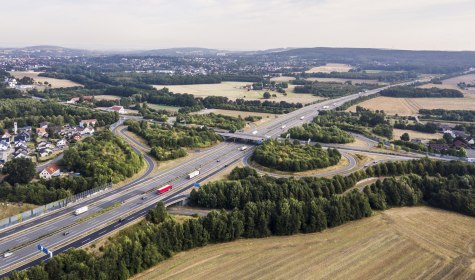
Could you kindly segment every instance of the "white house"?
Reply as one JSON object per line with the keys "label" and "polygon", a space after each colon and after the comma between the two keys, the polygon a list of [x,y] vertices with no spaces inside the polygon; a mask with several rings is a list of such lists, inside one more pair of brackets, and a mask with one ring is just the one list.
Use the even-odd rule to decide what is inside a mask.
{"label": "white house", "polygon": [[81,127],[92,126],[94,127],[96,125],[97,121],[96,119],[89,119],[87,120],[81,120],[79,124]]}
{"label": "white house", "polygon": [[62,148],[66,146],[67,145],[67,141],[63,138],[63,139],[58,140],[56,144],[56,145],[58,148]]}
{"label": "white house", "polygon": [[0,141],[4,141],[10,143],[11,141],[11,136],[8,132],[4,131],[6,132],[0,137]]}
{"label": "white house", "polygon": [[109,108],[108,107],[108,111],[114,112],[118,112],[120,114],[126,114],[126,111],[123,106],[113,106]]}
{"label": "white house", "polygon": [[10,144],[4,141],[0,141],[0,151],[5,151],[9,149],[10,148]]}
{"label": "white house", "polygon": [[49,180],[53,178],[54,177],[60,176],[60,168],[55,164],[51,164],[53,165],[50,165],[44,169],[39,173],[39,177],[42,179]]}

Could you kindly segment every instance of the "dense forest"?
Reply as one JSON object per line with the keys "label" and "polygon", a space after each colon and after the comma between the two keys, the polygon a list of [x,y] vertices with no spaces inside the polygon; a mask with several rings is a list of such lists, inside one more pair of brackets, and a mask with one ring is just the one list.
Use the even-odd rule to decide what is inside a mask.
{"label": "dense forest", "polygon": [[[191,202],[201,207],[227,209],[229,211],[212,211],[206,217],[188,219],[183,222],[179,222],[169,216],[161,203],[147,214],[147,220],[124,230],[100,248],[101,254],[92,254],[82,250],[70,250],[48,261],[25,271],[12,273],[10,279],[91,279],[124,279],[141,272],[170,257],[175,253],[211,243],[226,242],[242,238],[251,238],[316,232],[348,222],[370,216],[373,209],[380,210],[397,206],[409,206],[423,203],[475,217],[475,166],[459,162],[445,162],[423,159],[410,161],[382,163],[344,177],[336,176],[330,179],[324,178],[276,178],[258,175],[255,171],[249,168],[235,168],[228,179],[209,183],[191,192]],[[356,190],[346,192],[362,179],[371,176],[399,176],[406,175],[398,178],[389,178],[379,181],[360,192]]]}
{"label": "dense forest", "polygon": [[245,127],[246,123],[242,118],[238,118],[219,114],[210,113],[208,114],[178,114],[176,121],[180,123],[194,124],[203,125],[209,127],[213,127],[225,129],[229,130],[233,132],[241,129]]}
{"label": "dense forest", "polygon": [[290,103],[283,101],[278,102],[272,101],[267,101],[251,100],[237,99],[233,101],[228,99],[227,97],[217,96],[208,96],[202,100],[202,105],[207,108],[234,110],[254,112],[270,113],[279,114],[284,114],[303,107],[303,104],[299,103]]}
{"label": "dense forest", "polygon": [[55,125],[61,126],[65,124],[76,125],[83,119],[98,119],[98,125],[101,126],[112,124],[118,120],[118,114],[114,112],[107,112],[72,106],[67,106],[54,102],[46,101],[46,102],[29,99],[7,99],[0,102],[0,127],[7,128],[13,127],[13,122],[17,122],[19,127],[28,125],[33,126],[37,126],[40,122],[47,121]]}
{"label": "dense forest", "polygon": [[[332,98],[349,95],[371,89],[378,88],[380,85],[370,84],[358,84],[354,85],[350,83],[324,82],[311,82],[301,86],[295,86],[294,91],[296,93],[309,93],[318,96]],[[299,80],[295,80],[291,82],[296,84]]]}
{"label": "dense forest", "polygon": [[[141,157],[133,151],[131,147],[122,140],[106,130],[75,144],[65,151],[63,160],[60,164],[66,168],[61,171],[76,171],[81,172],[81,176],[57,177],[47,181],[42,180],[38,181],[30,182],[31,178],[26,182],[8,182],[8,180],[0,184],[0,197],[6,201],[17,202],[25,202],[40,205],[55,201],[96,187],[102,186],[111,182],[117,182],[133,175],[138,172],[143,165],[143,161]],[[21,173],[28,169],[35,174],[34,165],[31,167],[24,163],[20,163]],[[14,164],[18,159],[8,162]]]}
{"label": "dense forest", "polygon": [[339,144],[350,143],[354,141],[353,136],[337,127],[338,126],[326,126],[328,127],[321,126],[315,123],[311,123],[307,124],[303,124],[302,126],[290,128],[287,132],[280,135],[285,138],[288,133],[292,139],[297,139],[306,141],[309,139],[314,142],[331,143],[341,143]]}
{"label": "dense forest", "polygon": [[321,72],[313,73],[300,73],[298,77],[307,78],[328,78],[351,79],[373,80],[377,80],[380,82],[384,82],[389,83],[407,80],[417,78],[417,74],[413,72],[390,72],[380,71],[382,72],[369,73],[365,71],[351,71],[347,72],[337,72],[325,73]]}
{"label": "dense forest", "polygon": [[252,156],[252,160],[264,166],[283,171],[299,172],[314,169],[323,168],[337,164],[341,158],[341,154],[335,149],[329,149],[325,150],[319,145],[301,145],[299,141],[292,143],[290,141],[280,142],[276,140],[268,140],[256,148]]}
{"label": "dense forest", "polygon": [[150,154],[158,160],[161,161],[173,159],[185,156],[187,152],[182,148],[202,148],[212,146],[222,139],[221,137],[211,130],[204,127],[202,128],[191,128],[181,125],[176,124],[175,126],[155,124],[151,125],[144,121],[140,122],[129,120],[127,120],[124,124],[128,126],[128,130],[135,133],[145,139],[151,148]]}
{"label": "dense forest", "polygon": [[454,110],[434,109],[419,109],[419,114],[423,115],[421,117],[425,119],[447,120],[450,121],[458,121],[475,122],[475,111],[463,110]]}
{"label": "dense forest", "polygon": [[464,97],[463,93],[458,90],[451,89],[431,88],[420,88],[412,86],[399,86],[395,87],[388,88],[380,92],[381,96],[393,97],[412,98],[462,98]]}

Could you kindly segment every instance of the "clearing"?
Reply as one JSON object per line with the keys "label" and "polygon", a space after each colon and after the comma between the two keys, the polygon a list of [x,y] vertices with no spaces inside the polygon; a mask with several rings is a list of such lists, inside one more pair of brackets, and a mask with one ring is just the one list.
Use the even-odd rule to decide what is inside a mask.
{"label": "clearing", "polygon": [[419,139],[424,140],[439,139],[443,137],[444,136],[440,133],[436,133],[432,134],[430,133],[426,133],[410,130],[406,130],[393,128],[393,139],[398,140],[399,140],[401,135],[407,132],[409,135],[411,140],[412,139]]}
{"label": "clearing", "polygon": [[458,110],[475,110],[475,96],[466,95],[465,98],[397,98],[380,96],[360,103],[349,108],[346,110],[353,112],[356,110],[356,106],[360,106],[372,110],[384,110],[387,114],[394,115],[396,114],[404,116],[409,116],[417,114],[420,109],[435,109]]}
{"label": "clearing", "polygon": [[0,205],[0,219],[2,219],[16,215],[21,213],[35,208],[39,206],[36,205],[23,203],[21,205],[18,203],[8,202],[1,202]]}
{"label": "clearing", "polygon": [[322,73],[341,72],[349,72],[352,68],[350,65],[337,63],[327,63],[326,65],[322,66],[314,67],[307,71],[305,72],[308,73],[316,73],[320,72]]}
{"label": "clearing", "polygon": [[352,222],[318,233],[258,239],[245,239],[233,242],[211,245],[181,253],[138,275],[132,279],[313,279],[475,279],[475,239],[472,232],[475,227],[475,218],[427,207],[408,207],[396,208],[377,213],[372,217]]}
{"label": "clearing", "polygon": [[80,84],[69,80],[64,79],[60,79],[45,77],[37,76],[42,72],[24,71],[10,71],[9,73],[16,78],[19,79],[26,77],[32,78],[34,81],[39,83],[44,84],[45,81],[49,83],[49,85],[50,83],[52,88],[59,88],[84,86]]}
{"label": "clearing", "polygon": [[[227,97],[231,100],[242,98],[246,100],[266,100],[261,96],[268,90],[248,90],[242,87],[253,83],[239,82],[223,82],[219,84],[205,84],[183,85],[153,85],[157,89],[167,88],[174,93],[185,93],[192,94],[196,97],[219,96],[223,96]],[[289,85],[289,89],[286,89],[287,97],[280,93],[269,91],[271,94],[275,94],[278,96],[267,100],[271,101],[277,101],[275,102],[285,101],[293,103],[298,102],[305,104],[315,102],[324,98],[315,96],[308,94],[299,94],[293,93],[293,89],[294,85]]]}

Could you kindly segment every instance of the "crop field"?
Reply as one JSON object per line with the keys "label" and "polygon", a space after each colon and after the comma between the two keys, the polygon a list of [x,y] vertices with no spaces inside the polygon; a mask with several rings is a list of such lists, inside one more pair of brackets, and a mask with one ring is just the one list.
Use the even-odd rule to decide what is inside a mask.
{"label": "crop field", "polygon": [[361,106],[368,109],[375,110],[383,110],[388,114],[392,115],[396,114],[404,116],[408,116],[417,114],[419,109],[435,109],[458,110],[475,110],[475,96],[466,95],[466,98],[403,98],[379,97],[368,100],[348,108],[347,111],[355,112],[357,106]]}
{"label": "crop field", "polygon": [[[169,85],[165,86],[161,85],[154,85],[155,88],[160,89],[167,87],[172,93],[187,93],[192,94],[196,97],[219,96],[225,96],[232,100],[240,98],[248,100],[263,100],[263,94],[266,90],[249,90],[242,88],[250,83],[243,82],[223,82],[219,84],[205,84],[183,85]],[[287,96],[276,92],[269,92],[272,94],[278,95],[268,100],[279,102],[281,101],[294,102],[298,102],[306,104],[322,99],[321,97],[317,97],[310,94],[297,94],[293,93],[293,85],[289,85],[288,90],[286,88]]]}
{"label": "crop field", "polygon": [[351,79],[333,78],[306,78],[306,80],[322,82],[329,82],[344,83],[347,81],[351,81],[353,85],[354,84],[360,84],[364,83],[371,84],[382,84],[384,83],[380,83],[376,80],[357,79]]}
{"label": "crop field", "polygon": [[443,137],[444,136],[440,133],[435,133],[433,134],[429,133],[425,133],[411,130],[393,129],[393,138],[399,140],[401,135],[407,132],[409,135],[411,140],[412,139],[421,139],[426,140],[435,139],[439,139]]}
{"label": "crop field", "polygon": [[312,279],[475,279],[475,238],[472,233],[475,226],[475,218],[426,207],[412,207],[391,209],[362,220],[356,221],[319,233],[260,239],[246,239],[222,244],[212,245],[180,253],[149,270],[136,276],[132,279]]}
{"label": "crop field", "polygon": [[347,72],[353,68],[351,66],[346,64],[332,63],[327,63],[326,65],[322,66],[314,67],[307,71],[305,72],[308,73],[314,73],[321,72],[325,73],[338,72]]}
{"label": "crop field", "polygon": [[51,87],[54,88],[69,87],[84,86],[82,85],[69,80],[62,79],[58,79],[38,76],[39,72],[25,71],[11,71],[10,74],[16,78],[20,79],[24,77],[28,77],[32,78],[35,82],[44,83],[45,81],[52,85]]}

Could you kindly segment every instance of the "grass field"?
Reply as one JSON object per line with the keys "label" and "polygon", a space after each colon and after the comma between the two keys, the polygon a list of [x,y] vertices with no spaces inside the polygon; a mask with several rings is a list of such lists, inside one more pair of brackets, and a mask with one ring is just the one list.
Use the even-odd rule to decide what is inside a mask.
{"label": "grass field", "polygon": [[274,77],[270,79],[271,81],[282,82],[287,82],[291,81],[295,79],[295,77],[287,76],[282,76],[278,77]]}
{"label": "grass field", "polygon": [[69,80],[62,79],[58,79],[38,76],[39,72],[25,71],[10,71],[9,73],[16,78],[30,77],[31,78],[36,82],[44,83],[46,81],[53,86],[51,87],[53,88],[70,87],[80,86],[84,86],[82,85]]}
{"label": "grass field", "polygon": [[120,96],[110,95],[97,95],[93,97],[97,100],[117,100],[121,98]]}
{"label": "grass field", "polygon": [[[371,84],[377,84],[379,83],[378,80],[373,80],[355,79],[351,79],[333,78],[306,78],[306,80],[322,82],[329,82],[344,83],[347,81],[352,81],[353,84],[360,84],[364,83]],[[385,83],[381,83],[379,84],[383,84]]]}
{"label": "grass field", "polygon": [[26,211],[38,207],[37,205],[23,203],[21,207],[16,203],[2,203],[4,202],[0,203],[0,219],[3,219]]}
{"label": "grass field", "polygon": [[475,110],[475,96],[469,96],[467,94],[465,98],[403,98],[379,97],[371,99],[350,107],[347,111],[355,111],[357,106],[361,106],[373,110],[383,110],[388,114],[392,115],[397,114],[407,116],[417,114],[419,109],[435,109],[458,110]]}
{"label": "grass field", "polygon": [[156,110],[165,110],[173,112],[179,112],[177,111],[181,108],[179,107],[163,105],[153,104],[147,103],[148,107],[149,107]]}
{"label": "grass field", "polygon": [[391,209],[362,220],[356,221],[319,233],[281,237],[273,237],[262,239],[246,239],[228,243],[213,245],[180,253],[132,279],[238,279],[475,279],[475,239],[473,233],[475,226],[475,218],[425,207]]}
{"label": "grass field", "polygon": [[[241,88],[250,83],[242,82],[223,82],[219,84],[206,84],[184,85],[167,86],[159,85],[154,85],[155,88],[160,89],[167,87],[171,92],[178,93],[187,93],[192,94],[197,97],[218,96],[225,96],[232,100],[239,98],[243,98],[247,100],[264,100],[262,96],[265,90],[248,90]],[[287,96],[276,92],[270,92],[271,94],[275,94],[278,96],[269,100],[278,102],[282,101],[293,102],[298,102],[306,104],[322,99],[321,97],[317,97],[310,94],[297,94],[293,93],[293,85],[289,85],[288,90],[286,88]]]}
{"label": "grass field", "polygon": [[346,64],[332,63],[327,63],[326,65],[322,66],[314,67],[307,71],[305,72],[308,73],[314,73],[321,72],[325,73],[338,72],[347,72],[353,68],[351,66]]}
{"label": "grass field", "polygon": [[444,136],[440,133],[433,133],[435,134],[419,132],[410,130],[394,129],[393,130],[393,139],[395,139],[399,140],[401,135],[407,132],[409,135],[411,140],[412,139],[421,139],[426,140],[435,139],[439,139],[443,137]]}

